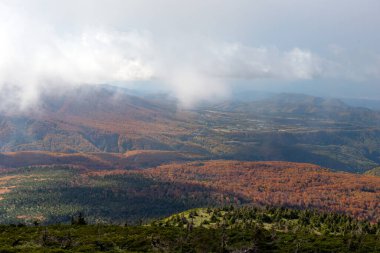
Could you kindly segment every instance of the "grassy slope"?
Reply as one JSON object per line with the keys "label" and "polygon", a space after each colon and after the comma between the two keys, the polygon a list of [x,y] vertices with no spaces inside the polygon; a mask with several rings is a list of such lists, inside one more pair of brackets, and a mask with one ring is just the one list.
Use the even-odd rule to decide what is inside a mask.
{"label": "grassy slope", "polygon": [[374,168],[370,170],[365,173],[367,175],[380,176],[380,167],[375,167],[377,168]]}

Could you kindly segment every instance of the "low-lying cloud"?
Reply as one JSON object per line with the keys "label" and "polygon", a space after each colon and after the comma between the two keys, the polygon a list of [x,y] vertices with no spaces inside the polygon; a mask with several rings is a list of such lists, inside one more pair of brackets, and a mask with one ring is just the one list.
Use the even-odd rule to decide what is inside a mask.
{"label": "low-lying cloud", "polygon": [[[35,105],[41,94],[46,94],[71,87],[109,83],[121,83],[126,86],[137,80],[155,80],[179,99],[183,106],[191,106],[200,101],[227,96],[235,80],[271,79],[280,80],[304,80],[327,77],[335,77],[348,72],[346,63],[333,61],[341,56],[329,60],[314,53],[311,50],[295,47],[283,51],[276,47],[252,47],[239,42],[227,42],[200,35],[164,38],[145,30],[118,30],[105,27],[87,27],[75,32],[67,32],[57,31],[56,27],[29,16],[27,12],[17,11],[6,5],[0,3],[0,110],[25,110]],[[366,75],[379,77],[378,65],[379,61],[376,57],[377,63],[366,68],[366,74],[356,73],[355,77]]]}

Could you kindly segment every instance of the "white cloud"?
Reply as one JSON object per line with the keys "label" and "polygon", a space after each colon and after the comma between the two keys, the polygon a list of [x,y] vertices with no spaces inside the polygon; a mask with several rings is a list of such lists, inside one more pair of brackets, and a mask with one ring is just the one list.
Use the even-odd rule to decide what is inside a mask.
{"label": "white cloud", "polygon": [[222,46],[215,45],[209,50],[215,54],[211,57],[214,61],[209,62],[208,68],[216,75],[224,75],[231,78],[256,79],[259,78],[272,78],[293,80],[302,79],[310,79],[321,74],[322,70],[321,59],[316,55],[307,50],[296,48],[283,52],[276,48],[272,47],[271,48],[263,47],[258,48],[245,46],[237,43],[225,44]]}
{"label": "white cloud", "polygon": [[78,34],[59,34],[53,27],[40,23],[25,15],[21,15],[9,9],[0,13],[0,21],[2,25],[0,29],[0,84],[0,91],[7,96],[2,96],[1,106],[13,104],[22,110],[37,101],[41,92],[48,92],[55,89],[69,86],[142,80],[160,79],[185,106],[190,106],[200,100],[226,96],[228,92],[228,79],[239,78],[258,78],[262,77],[283,78],[310,78],[314,73],[314,58],[311,53],[297,49],[287,52],[281,52],[275,49],[245,47],[239,44],[233,44],[214,42],[202,37],[173,40],[160,41],[147,32],[130,31],[123,32],[101,28],[90,28]]}
{"label": "white cloud", "polygon": [[88,30],[76,35],[71,34],[63,35],[56,32],[53,27],[39,22],[27,16],[14,11],[9,7],[0,5],[0,86],[1,98],[0,107],[9,106],[18,107],[24,109],[35,102],[41,92],[52,90],[57,87],[105,83],[120,81],[145,80],[152,78],[153,74],[150,57],[154,54],[149,35],[145,33],[133,32],[124,33],[100,28]]}
{"label": "white cloud", "polygon": [[[366,57],[351,57],[344,48],[336,44],[330,47],[332,53],[321,56],[304,47],[255,46],[239,42],[226,42],[226,38],[190,32],[196,28],[202,28],[203,23],[216,23],[207,29],[218,29],[215,25],[222,27],[221,21],[226,18],[221,13],[233,15],[228,20],[241,20],[234,25],[232,21],[227,23],[228,27],[242,27],[249,32],[249,25],[245,25],[246,13],[234,5],[228,4],[213,18],[201,12],[200,21],[195,22],[194,29],[180,29],[188,27],[190,22],[182,16],[188,12],[194,15],[204,9],[189,4],[189,8],[180,8],[176,15],[175,2],[164,1],[169,10],[154,19],[148,19],[154,14],[146,10],[147,4],[142,4],[138,1],[133,1],[126,4],[122,1],[113,1],[110,7],[116,15],[100,15],[109,2],[101,1],[94,5],[94,14],[82,11],[93,5],[93,1],[80,1],[85,8],[73,8],[74,4],[54,4],[40,0],[32,3],[19,2],[15,5],[10,1],[6,4],[0,2],[0,110],[7,110],[11,107],[22,110],[35,104],[41,94],[76,86],[118,82],[126,84],[136,80],[156,80],[168,89],[186,106],[190,106],[199,101],[228,96],[229,92],[235,80],[273,79],[281,81],[306,80],[317,78],[380,79],[379,69],[380,59],[376,54]],[[129,22],[163,22],[170,25],[171,33],[162,28],[151,31],[140,27],[126,25],[123,17],[126,6],[128,10],[125,19]],[[74,22],[79,24],[69,29],[62,24],[69,21],[63,17],[73,13],[77,9],[77,15],[73,15]],[[209,2],[204,7],[210,8],[217,2]],[[98,18],[106,25],[102,26],[95,22]],[[242,20],[237,15],[239,10],[244,14]],[[178,18],[180,25],[177,29],[175,22]],[[41,7],[48,6],[43,14]],[[258,24],[254,24],[253,30],[259,28]],[[147,28],[155,28],[151,23]],[[266,15],[258,15],[261,19]],[[258,10],[264,10],[262,5]],[[249,5],[249,1],[243,2]]]}

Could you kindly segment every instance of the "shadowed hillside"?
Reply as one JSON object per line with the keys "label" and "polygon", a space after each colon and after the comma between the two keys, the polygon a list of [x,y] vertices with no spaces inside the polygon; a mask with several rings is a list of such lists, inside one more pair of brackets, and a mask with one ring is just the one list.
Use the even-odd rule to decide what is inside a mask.
{"label": "shadowed hillside", "polygon": [[170,151],[148,150],[137,150],[133,151],[129,151],[123,154],[115,153],[90,153],[59,153],[35,151],[9,152],[5,153],[0,153],[0,168],[15,168],[31,166],[41,166],[62,165],[77,166],[89,169],[136,169],[157,166],[165,163],[194,160],[201,158],[203,157],[195,154]]}

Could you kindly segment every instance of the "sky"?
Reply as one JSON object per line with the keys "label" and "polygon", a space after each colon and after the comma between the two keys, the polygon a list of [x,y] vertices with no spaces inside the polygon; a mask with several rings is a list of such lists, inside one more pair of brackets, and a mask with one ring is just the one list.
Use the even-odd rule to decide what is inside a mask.
{"label": "sky", "polygon": [[238,0],[194,0],[190,1],[158,0],[0,0],[0,110],[11,108],[22,110],[35,106],[40,96],[76,87],[103,84],[113,84],[127,87],[167,91],[178,99],[183,106],[190,107],[204,100],[225,99],[236,91],[255,90],[277,92],[298,92],[321,96],[350,97],[380,99],[380,0]]}

